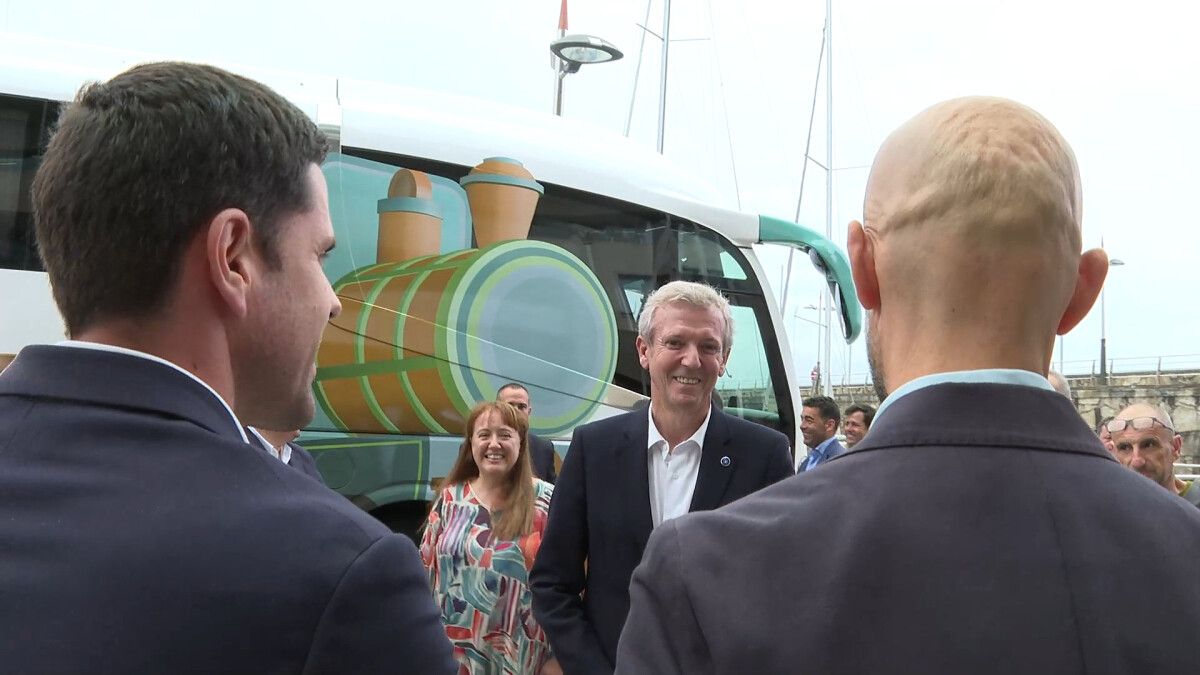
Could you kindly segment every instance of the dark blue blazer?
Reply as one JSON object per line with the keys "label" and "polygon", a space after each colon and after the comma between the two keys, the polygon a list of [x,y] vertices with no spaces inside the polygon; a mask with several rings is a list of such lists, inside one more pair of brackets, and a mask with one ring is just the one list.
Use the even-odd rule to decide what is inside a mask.
{"label": "dark blue blazer", "polygon": [[39,346],[24,349],[0,378],[0,633],[0,670],[24,673],[375,673],[391,672],[452,673],[457,671],[415,546],[339,496],[244,440],[226,408],[200,383],[165,365],[129,355],[80,348]]}
{"label": "dark blue blazer", "polygon": [[529,440],[530,456],[534,475],[541,480],[554,484],[556,480],[555,461],[555,452],[553,442],[531,433],[527,436]]}
{"label": "dark blue blazer", "polygon": [[310,453],[300,445],[293,442],[287,442],[291,449],[291,456],[288,464],[293,467],[324,485],[324,480],[318,470],[314,459]]}
{"label": "dark blue blazer", "polygon": [[[543,540],[530,578],[536,619],[546,631],[554,652],[565,672],[571,675],[612,673],[615,662],[617,643],[629,606],[628,584],[652,530],[648,470],[648,411],[643,409],[578,427],[574,435],[557,483]],[[793,474],[788,442],[781,433],[727,414],[713,407],[702,450],[700,466],[690,511],[702,511],[720,507]]]}
{"label": "dark blue blazer", "polygon": [[657,528],[630,587],[631,609],[618,649],[618,673],[703,675],[712,673],[943,674],[1072,673],[1095,675],[1195,673],[1200,617],[1200,510],[1112,459],[1067,399],[1056,392],[1004,384],[942,384],[914,391],[896,400],[878,416],[863,441],[815,471],[799,475],[713,513],[686,515]]}

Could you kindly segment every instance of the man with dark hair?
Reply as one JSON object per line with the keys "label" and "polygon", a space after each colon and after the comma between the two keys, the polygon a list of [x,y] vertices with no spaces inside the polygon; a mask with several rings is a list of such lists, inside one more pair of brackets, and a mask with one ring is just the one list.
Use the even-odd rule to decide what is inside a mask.
{"label": "man with dark hair", "polygon": [[868,437],[809,476],[781,482],[717,511],[682,516],[655,531],[630,586],[631,608],[618,653],[618,673],[870,673],[874,675],[1052,673],[1193,673],[1196,669],[1195,639],[1200,621],[1200,587],[1194,581],[1200,553],[1200,510],[1114,461],[1074,409],[1046,380],[1055,340],[1081,322],[1099,294],[1109,265],[1102,249],[1082,250],[1080,172],[1068,144],[1045,117],[1005,99],[973,97],[943,102],[922,112],[886,138],[867,180],[863,222],[850,223],[847,242],[857,295],[868,314],[868,356],[882,403]]}
{"label": "man with dark hair", "polygon": [[864,404],[852,404],[844,410],[843,427],[843,432],[846,438],[846,449],[853,448],[865,435],[869,430],[875,415],[875,409],[871,406]]}
{"label": "man with dark hair", "polygon": [[457,671],[415,547],[339,496],[263,451],[243,428],[298,429],[312,420],[316,346],[327,322],[341,307],[322,271],[322,259],[335,244],[321,168],[328,144],[315,125],[297,108],[261,84],[213,67],[174,62],[139,65],[103,83],[85,86],[62,116],[33,185],[33,207],[39,248],[71,340],[58,345],[26,347],[0,378],[0,538],[5,542],[4,573],[0,575],[0,623],[11,637],[0,644],[0,663],[12,672],[386,672],[401,667],[416,673]]}
{"label": "man with dark hair", "polygon": [[[536,476],[541,479],[553,484],[556,477],[554,445],[551,441],[530,432],[527,436],[531,462]],[[511,404],[525,419],[527,423],[532,414],[533,407],[528,390],[524,385],[514,382],[509,382],[500,387],[497,393],[496,400]]]}
{"label": "man with dark hair", "polygon": [[799,463],[798,472],[808,471],[842,453],[846,449],[837,441],[836,434],[842,419],[837,404],[832,398],[823,396],[804,398],[800,428],[805,445],[810,449],[808,456]]}

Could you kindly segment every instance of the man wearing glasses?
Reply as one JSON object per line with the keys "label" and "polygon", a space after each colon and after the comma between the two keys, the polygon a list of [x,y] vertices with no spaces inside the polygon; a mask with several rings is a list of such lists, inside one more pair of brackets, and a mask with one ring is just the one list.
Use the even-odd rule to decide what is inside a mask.
{"label": "man wearing glasses", "polygon": [[1195,488],[1193,482],[1187,482],[1175,477],[1173,464],[1180,457],[1182,437],[1174,431],[1173,424],[1166,412],[1155,406],[1143,403],[1129,405],[1112,420],[1106,423],[1105,428],[1111,435],[1112,453],[1120,463],[1144,476],[1200,508],[1200,488]]}

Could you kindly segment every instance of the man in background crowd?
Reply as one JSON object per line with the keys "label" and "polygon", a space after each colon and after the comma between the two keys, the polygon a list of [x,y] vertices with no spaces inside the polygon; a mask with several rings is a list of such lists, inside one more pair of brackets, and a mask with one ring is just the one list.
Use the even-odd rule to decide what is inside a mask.
{"label": "man in background crowd", "polygon": [[[551,441],[530,432],[527,434],[530,457],[535,476],[547,482],[554,484],[556,478],[555,455],[554,445]],[[510,404],[521,414],[527,424],[533,411],[533,407],[529,392],[525,386],[515,382],[511,382],[504,385],[498,390],[496,400]]]}
{"label": "man in background crowd", "polygon": [[842,453],[846,450],[837,440],[836,435],[842,418],[837,404],[832,398],[824,396],[805,398],[802,404],[802,415],[800,427],[804,443],[810,449],[806,457],[801,459],[797,471],[806,472]]}
{"label": "man in background crowd", "polygon": [[1063,375],[1053,370],[1049,370],[1047,376],[1047,380],[1056,391],[1064,396],[1069,400],[1073,399],[1069,383]]}
{"label": "man in background crowd", "polygon": [[865,404],[853,404],[844,410],[843,431],[846,438],[846,449],[853,448],[866,434],[869,430],[875,415],[875,408]]}
{"label": "man in background crowd", "polygon": [[1105,428],[1111,435],[1112,453],[1120,463],[1155,482],[1173,494],[1177,494],[1200,508],[1200,488],[1195,487],[1195,481],[1190,482],[1179,479],[1174,473],[1174,464],[1180,457],[1182,446],[1182,436],[1176,433],[1170,416],[1160,407],[1144,403],[1136,403],[1125,408],[1112,420],[1106,423]]}

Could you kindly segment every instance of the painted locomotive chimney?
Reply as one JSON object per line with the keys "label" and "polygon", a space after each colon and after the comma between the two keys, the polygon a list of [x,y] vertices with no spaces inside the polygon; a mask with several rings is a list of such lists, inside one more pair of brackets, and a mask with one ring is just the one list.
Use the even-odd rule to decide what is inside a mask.
{"label": "painted locomotive chimney", "polygon": [[474,225],[474,232],[477,247],[482,248],[498,242],[527,239],[538,200],[544,192],[543,186],[534,180],[533,176],[518,160],[502,157],[494,157],[486,159],[459,181],[466,191]]}
{"label": "painted locomotive chimney", "polygon": [[440,252],[442,216],[439,208],[432,196],[432,183],[424,172],[400,168],[394,173],[388,188],[388,197],[378,201],[379,226],[376,261],[380,263],[397,262],[423,256],[435,255]]}

